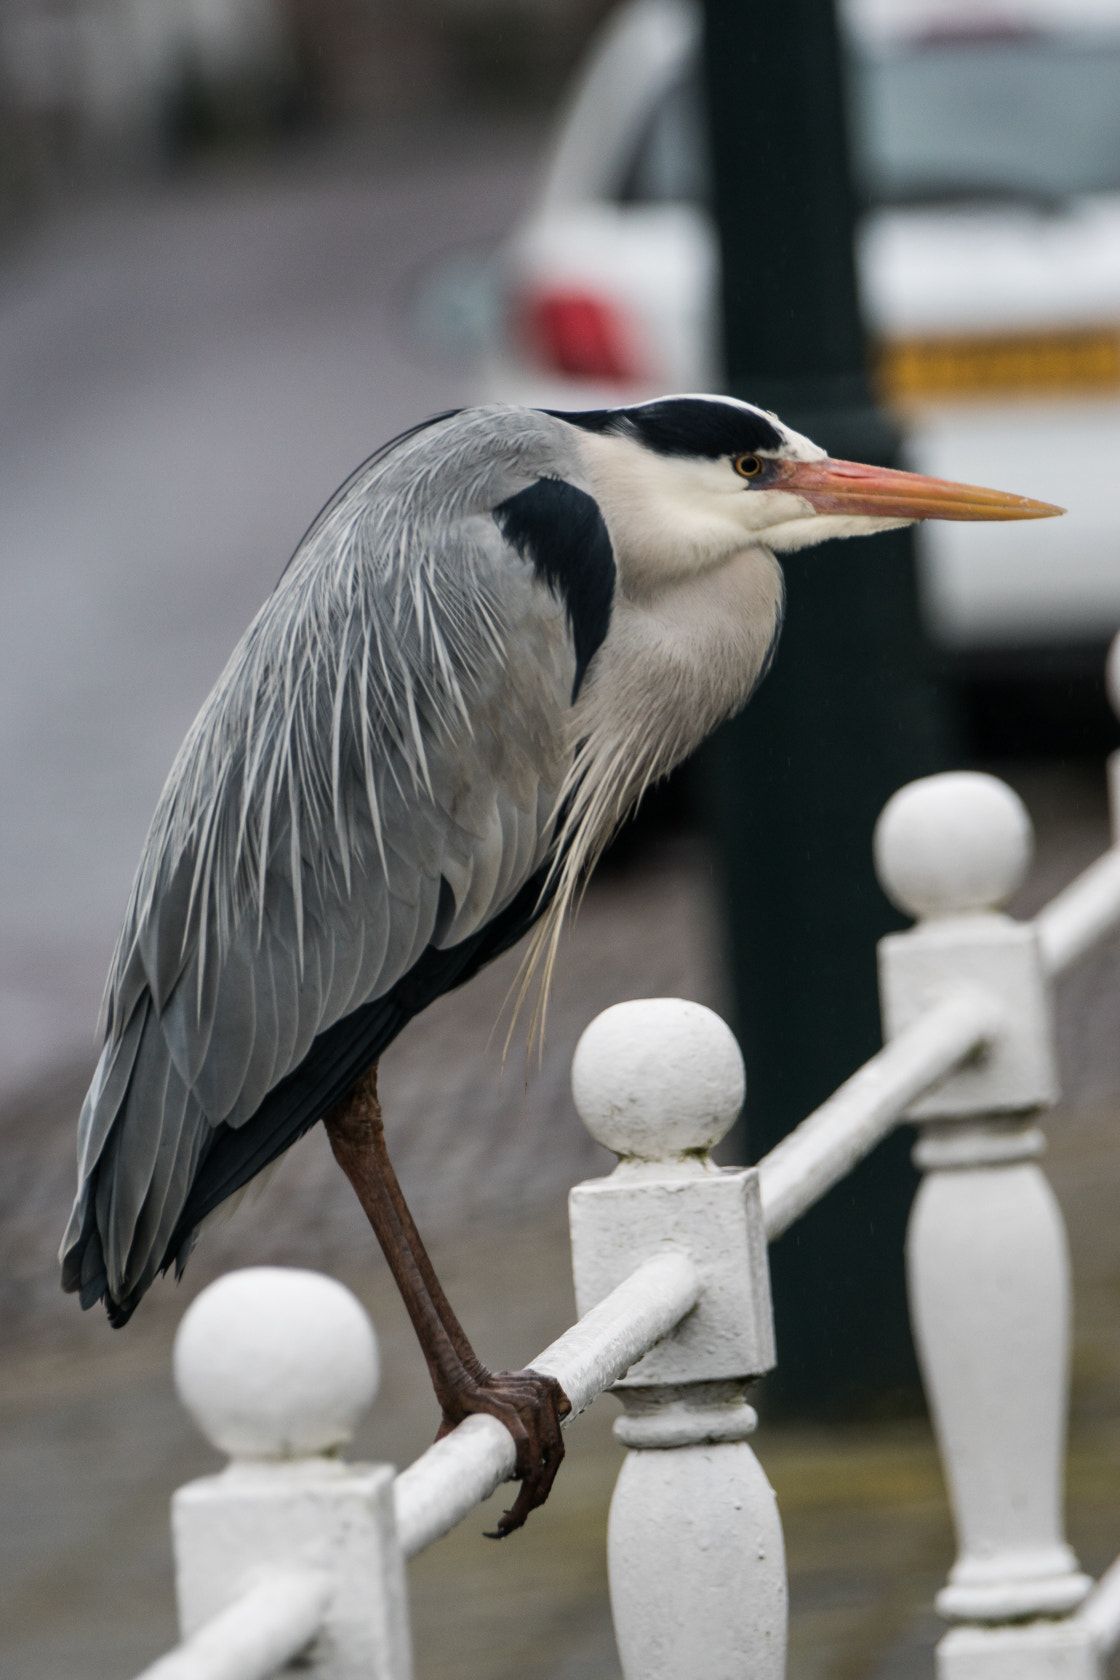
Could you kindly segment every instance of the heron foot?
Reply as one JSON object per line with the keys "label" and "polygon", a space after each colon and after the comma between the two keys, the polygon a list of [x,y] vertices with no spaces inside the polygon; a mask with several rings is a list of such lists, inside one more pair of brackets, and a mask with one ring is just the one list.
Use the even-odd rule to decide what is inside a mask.
{"label": "heron foot", "polygon": [[501,1516],[496,1529],[485,1537],[501,1539],[522,1526],[531,1511],[546,1502],[565,1451],[560,1421],[571,1413],[571,1404],[556,1379],[530,1369],[517,1372],[483,1373],[458,1390],[444,1408],[444,1417],[437,1438],[442,1438],[469,1414],[484,1413],[499,1419],[513,1436],[517,1451],[514,1478],[522,1483],[513,1506]]}

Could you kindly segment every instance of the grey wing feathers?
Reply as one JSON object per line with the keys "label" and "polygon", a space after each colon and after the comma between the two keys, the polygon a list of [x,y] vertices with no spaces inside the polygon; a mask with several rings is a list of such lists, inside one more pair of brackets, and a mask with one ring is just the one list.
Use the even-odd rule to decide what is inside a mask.
{"label": "grey wing feathers", "polygon": [[91,1299],[137,1297],[169,1258],[168,1246],[213,1127],[246,1123],[272,1087],[305,1058],[316,1035],[396,984],[430,944],[454,945],[505,906],[547,854],[568,748],[563,732],[576,663],[561,604],[499,532],[491,509],[534,479],[558,448],[556,423],[512,411],[507,448],[494,451],[494,411],[470,411],[404,443],[354,479],[311,532],[239,646],[187,737],[157,808],[110,978],[107,1041],[79,1126],[79,1195],[63,1245],[64,1284]]}

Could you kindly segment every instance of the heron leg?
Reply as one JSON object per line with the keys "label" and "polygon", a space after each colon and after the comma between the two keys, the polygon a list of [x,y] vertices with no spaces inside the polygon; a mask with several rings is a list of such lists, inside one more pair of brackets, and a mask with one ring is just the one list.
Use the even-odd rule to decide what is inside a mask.
{"label": "heron leg", "polygon": [[421,1346],[442,1412],[441,1437],[471,1413],[482,1412],[495,1416],[508,1428],[517,1446],[516,1476],[522,1484],[513,1507],[500,1518],[494,1537],[503,1537],[523,1524],[530,1511],[545,1502],[565,1451],[559,1421],[570,1412],[570,1404],[556,1379],[533,1371],[491,1373],[480,1363],[441,1286],[401,1190],[386,1147],[375,1064],[344,1099],[323,1118],[333,1154],[354,1189],[388,1261]]}

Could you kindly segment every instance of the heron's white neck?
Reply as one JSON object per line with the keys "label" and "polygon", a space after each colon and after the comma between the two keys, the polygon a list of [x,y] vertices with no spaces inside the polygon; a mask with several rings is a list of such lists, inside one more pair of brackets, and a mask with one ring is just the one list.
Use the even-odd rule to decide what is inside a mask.
{"label": "heron's white neck", "polygon": [[750,540],[741,519],[742,484],[737,484],[725,461],[658,455],[624,436],[589,434],[580,437],[580,448],[588,470],[591,491],[601,510],[612,542],[621,592],[631,599],[652,599],[669,586],[723,564]]}
{"label": "heron's white neck", "polygon": [[589,870],[615,829],[647,787],[680,763],[712,729],[744,703],[762,671],[779,626],[783,590],[780,568],[767,549],[741,546],[733,555],[642,600],[617,592],[607,637],[593,659],[577,704],[570,713],[570,766],[557,806],[564,814],[557,855],[556,895],[532,942],[525,972],[525,986],[538,968],[546,998],[563,920]]}
{"label": "heron's white neck", "polygon": [[742,707],[761,674],[779,627],[783,593],[782,572],[770,552],[761,546],[745,547],[741,546],[731,555],[644,598],[633,599],[621,590],[616,597],[609,633],[594,663],[572,721],[586,752],[613,755],[620,747],[640,784],[632,796],[679,764],[722,720]]}

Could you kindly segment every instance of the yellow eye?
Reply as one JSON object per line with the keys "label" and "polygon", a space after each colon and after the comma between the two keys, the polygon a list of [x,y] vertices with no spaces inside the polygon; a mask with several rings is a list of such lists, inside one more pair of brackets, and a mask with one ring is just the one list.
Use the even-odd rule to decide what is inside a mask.
{"label": "yellow eye", "polygon": [[756,455],[741,455],[734,458],[734,470],[741,476],[748,479],[756,478],[762,472],[762,462]]}

